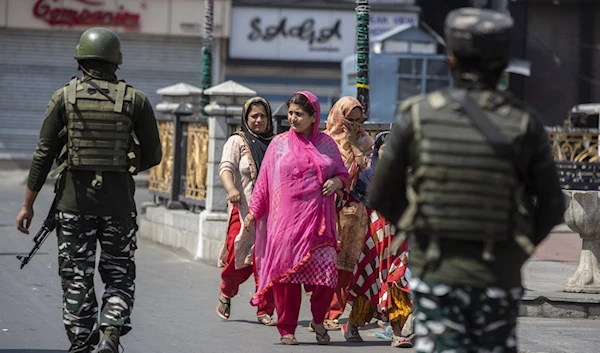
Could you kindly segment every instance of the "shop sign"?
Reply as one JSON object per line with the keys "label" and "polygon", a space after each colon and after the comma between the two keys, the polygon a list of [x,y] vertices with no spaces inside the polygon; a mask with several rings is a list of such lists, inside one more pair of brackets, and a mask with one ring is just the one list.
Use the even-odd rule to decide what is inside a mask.
{"label": "shop sign", "polygon": [[[342,11],[313,10],[233,7],[231,35],[229,49],[230,58],[250,59],[301,61],[339,61],[355,52],[356,24],[354,11]],[[384,32],[402,24],[411,23],[418,25],[418,15],[413,13],[374,13],[370,22],[371,37]]]}
{"label": "shop sign", "polygon": [[121,5],[116,12],[99,8],[97,7],[103,5],[104,1],[98,0],[80,0],[78,1],[91,7],[90,8],[78,9],[71,8],[57,4],[58,0],[38,0],[34,6],[32,11],[35,18],[43,20],[52,26],[60,25],[73,26],[95,26],[120,27],[134,31],[138,31],[140,27],[140,14],[131,12],[127,10]]}

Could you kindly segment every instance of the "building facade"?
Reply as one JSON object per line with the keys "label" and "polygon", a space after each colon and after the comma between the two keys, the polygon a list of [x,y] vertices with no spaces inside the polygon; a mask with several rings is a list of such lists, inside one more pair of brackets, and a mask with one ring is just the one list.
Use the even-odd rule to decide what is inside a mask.
{"label": "building facade", "polygon": [[[118,32],[122,42],[123,62],[117,74],[135,87],[147,93],[153,106],[160,102],[157,89],[182,81],[200,86],[200,78],[204,1],[161,0],[0,0],[0,92],[0,155],[0,159],[30,160],[33,153],[44,116],[44,111],[53,91],[61,87],[74,76],[79,74],[73,54],[81,33],[89,27],[101,26],[108,27]],[[215,75],[221,75],[219,62],[225,62],[219,55],[223,50],[223,44],[229,33],[231,1],[215,1],[214,29],[215,43]]]}
{"label": "building facade", "polygon": [[[274,111],[297,90],[310,90],[318,96],[321,103],[322,119],[326,119],[331,105],[340,97],[341,77],[341,61],[355,52],[356,37],[355,2],[338,0],[324,1],[267,1],[233,0],[232,14],[226,66],[226,77],[251,88],[270,101]],[[419,20],[420,8],[414,5],[414,0],[394,1],[371,0],[370,37],[373,38],[401,24],[417,24]]]}

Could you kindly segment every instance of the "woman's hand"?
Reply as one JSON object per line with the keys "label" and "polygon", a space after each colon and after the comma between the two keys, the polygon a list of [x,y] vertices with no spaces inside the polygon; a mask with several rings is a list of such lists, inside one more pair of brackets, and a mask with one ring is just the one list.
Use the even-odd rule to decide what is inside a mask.
{"label": "woman's hand", "polygon": [[346,134],[348,141],[351,146],[357,146],[359,141],[360,133],[360,128],[359,126],[355,126],[355,124],[348,124],[342,123],[343,129]]}
{"label": "woman's hand", "polygon": [[337,177],[335,177],[328,180],[324,183],[322,191],[322,195],[327,196],[329,196],[333,194],[336,190],[341,189],[343,185],[341,180]]}
{"label": "woman's hand", "polygon": [[228,196],[227,197],[227,201],[233,204],[239,204],[241,201],[241,196],[240,192],[236,189],[231,189],[233,190],[227,191]]}
{"label": "woman's hand", "polygon": [[251,231],[252,228],[254,224],[254,216],[250,213],[248,213],[244,220],[244,226],[247,231]]}

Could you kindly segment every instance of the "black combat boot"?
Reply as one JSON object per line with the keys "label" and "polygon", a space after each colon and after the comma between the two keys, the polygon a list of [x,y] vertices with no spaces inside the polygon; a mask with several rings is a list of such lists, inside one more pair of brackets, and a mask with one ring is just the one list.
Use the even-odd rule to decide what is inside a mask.
{"label": "black combat boot", "polygon": [[119,342],[120,332],[118,328],[114,327],[107,327],[104,331],[103,336],[97,348],[96,353],[119,353]]}

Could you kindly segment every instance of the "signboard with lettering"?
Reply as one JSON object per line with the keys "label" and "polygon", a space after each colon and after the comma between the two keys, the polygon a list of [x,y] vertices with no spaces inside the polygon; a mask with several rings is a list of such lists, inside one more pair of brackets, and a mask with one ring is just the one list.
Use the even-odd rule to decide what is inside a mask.
{"label": "signboard with lettering", "polygon": [[372,13],[370,16],[369,30],[371,38],[382,34],[397,26],[409,23],[415,26],[418,26],[418,15],[416,14],[403,13],[399,14],[391,13]]}
{"label": "signboard with lettering", "polygon": [[[353,11],[338,11],[234,7],[232,13],[229,53],[230,58],[245,59],[279,60],[298,61],[339,61],[355,52],[355,16]],[[371,36],[375,36],[393,28],[399,24],[408,23],[417,23],[419,15],[412,13],[373,13],[371,21]]]}
{"label": "signboard with lettering", "polygon": [[37,0],[32,10],[34,17],[43,21],[52,26],[59,25],[64,25],[69,27],[76,26],[81,26],[90,27],[95,26],[118,27],[132,31],[139,31],[140,25],[140,13],[128,10],[122,5],[113,10],[104,8],[105,0],[80,0],[76,1],[84,6],[70,6],[51,0]]}
{"label": "signboard with lettering", "polygon": [[[202,36],[204,2],[196,0],[0,0],[0,16],[6,20],[0,25],[17,28],[72,30],[77,31],[96,26],[108,27],[118,32],[137,32],[147,34],[180,35]],[[231,0],[215,1],[213,29],[213,37],[220,38],[227,35],[231,5]]]}

